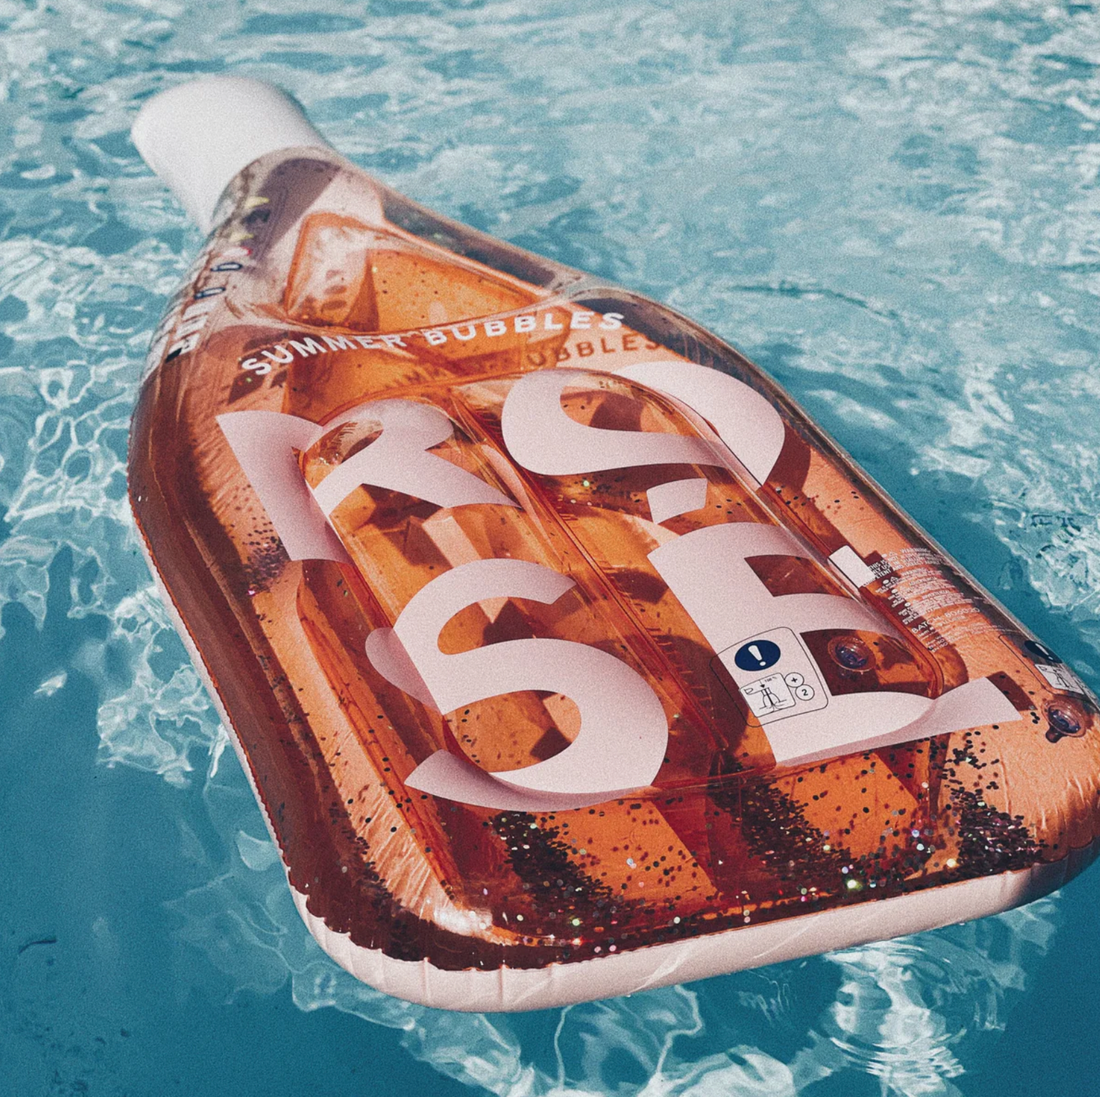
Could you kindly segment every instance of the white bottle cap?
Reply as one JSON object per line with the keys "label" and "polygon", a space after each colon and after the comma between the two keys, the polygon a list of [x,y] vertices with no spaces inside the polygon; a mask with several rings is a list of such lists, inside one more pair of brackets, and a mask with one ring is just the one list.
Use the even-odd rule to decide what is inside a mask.
{"label": "white bottle cap", "polygon": [[158,94],[144,105],[132,126],[132,138],[143,159],[166,184],[205,233],[212,229],[212,216],[223,191],[236,174],[259,157],[290,146],[331,148],[290,98],[272,84],[244,77],[210,76],[184,84]]}

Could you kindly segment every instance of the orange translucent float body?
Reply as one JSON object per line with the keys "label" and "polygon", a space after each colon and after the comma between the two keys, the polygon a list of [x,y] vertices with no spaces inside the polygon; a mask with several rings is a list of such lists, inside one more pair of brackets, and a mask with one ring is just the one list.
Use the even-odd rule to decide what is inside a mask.
{"label": "orange translucent float body", "polygon": [[1076,676],[974,585],[751,362],[669,310],[433,216],[319,149],[271,154],[239,174],[223,200],[219,223],[161,329],[135,420],[130,462],[132,504],[156,573],[234,734],[307,922],[334,957],[382,989],[450,1008],[532,1008],[709,974],[991,912],[1056,886],[1088,860],[1097,831],[1097,707]]}

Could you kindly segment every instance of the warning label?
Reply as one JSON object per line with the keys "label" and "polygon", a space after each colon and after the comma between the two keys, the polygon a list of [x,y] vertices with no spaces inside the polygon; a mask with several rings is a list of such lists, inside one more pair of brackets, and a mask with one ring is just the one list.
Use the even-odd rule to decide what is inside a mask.
{"label": "warning label", "polygon": [[931,651],[956,643],[968,637],[1000,631],[983,611],[987,601],[969,586],[941,554],[933,550],[919,547],[908,547],[888,554],[872,565],[872,570],[879,581],[879,593],[885,596],[913,635]]}

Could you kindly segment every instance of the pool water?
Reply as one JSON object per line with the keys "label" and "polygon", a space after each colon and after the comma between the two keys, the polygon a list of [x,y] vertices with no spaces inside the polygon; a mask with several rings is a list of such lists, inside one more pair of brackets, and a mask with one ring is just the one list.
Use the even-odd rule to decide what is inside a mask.
{"label": "pool water", "polygon": [[4,1095],[319,1095],[803,1095],[829,1097],[1095,1093],[1100,1067],[1096,869],[1051,898],[982,922],[617,1000],[520,1016],[448,1014],[392,1000],[357,983],[324,957],[300,924],[250,790],[141,563],[124,494],[127,429],[150,332],[201,238],[129,145],[128,126],[144,98],[193,74],[231,70],[274,80],[293,92],[336,147],[411,197],[500,237],[635,288],[700,320],[767,369],[951,552],[1091,684],[1100,687],[1100,414],[1100,218],[1100,15],[1091,4],[988,0],[676,0],[522,3],[518,0],[257,0],[246,5],[204,0],[0,0],[0,73],[0,854],[0,1092]]}

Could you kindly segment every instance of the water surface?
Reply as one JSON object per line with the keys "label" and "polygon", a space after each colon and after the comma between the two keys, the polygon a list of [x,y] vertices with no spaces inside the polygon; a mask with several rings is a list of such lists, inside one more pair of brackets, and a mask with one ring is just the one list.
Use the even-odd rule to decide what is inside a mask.
{"label": "water surface", "polygon": [[1100,685],[1097,362],[1100,280],[1100,15],[1088,4],[936,0],[625,1],[602,10],[580,0],[397,0],[371,3],[193,0],[0,1],[0,515],[0,862],[9,878],[0,898],[0,1091],[13,1097],[435,1094],[554,1095],[966,1095],[1094,1092],[1100,1065],[1094,985],[1100,958],[1092,911],[1100,895],[1100,872],[1026,909],[968,925],[620,1000],[516,1017],[451,1015],[399,1002],[362,987],[324,957],[299,924],[262,822],[225,736],[150,585],[124,502],[127,427],[150,331],[201,239],[129,145],[129,122],[146,97],[193,74],[231,70],[274,80],[294,92],[336,147],[410,196],[475,226],[664,300],[727,338],[776,377],[919,521],[1094,686]]}

